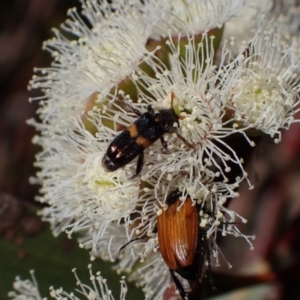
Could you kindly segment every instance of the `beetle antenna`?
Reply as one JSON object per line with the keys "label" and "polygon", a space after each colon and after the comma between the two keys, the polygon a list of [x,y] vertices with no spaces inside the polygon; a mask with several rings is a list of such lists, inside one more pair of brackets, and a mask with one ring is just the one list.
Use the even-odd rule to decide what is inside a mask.
{"label": "beetle antenna", "polygon": [[125,103],[125,107],[129,109],[139,117],[143,116],[142,115],[142,113],[137,109],[136,109],[128,103]]}
{"label": "beetle antenna", "polygon": [[188,142],[184,137],[177,133],[176,132],[177,137],[183,141],[185,145],[186,144],[188,147],[192,148],[195,148],[195,146]]}
{"label": "beetle antenna", "polygon": [[175,96],[174,92],[171,92],[171,108],[174,109],[173,104]]}
{"label": "beetle antenna", "polygon": [[119,250],[119,254],[120,256],[120,252],[131,243],[137,240],[143,239],[144,238],[148,236],[143,236],[141,237],[135,238],[129,241],[122,246]]}
{"label": "beetle antenna", "polygon": [[[142,239],[150,236],[147,235],[143,235],[145,236],[135,238],[129,241],[122,246],[119,250],[119,254],[120,256],[120,252],[127,246],[131,243],[137,240],[138,240]],[[152,233],[157,233],[157,226],[155,226],[152,231]]]}

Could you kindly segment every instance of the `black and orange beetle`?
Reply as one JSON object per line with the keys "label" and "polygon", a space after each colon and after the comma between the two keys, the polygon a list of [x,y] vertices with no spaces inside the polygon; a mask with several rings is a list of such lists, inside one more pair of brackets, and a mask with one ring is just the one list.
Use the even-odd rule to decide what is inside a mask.
{"label": "black and orange beetle", "polygon": [[102,160],[102,165],[106,171],[114,171],[124,166],[130,162],[136,157],[138,156],[138,158],[135,176],[136,176],[141,172],[143,164],[144,152],[142,152],[160,138],[163,148],[168,148],[163,136],[166,133],[171,133],[175,132],[180,139],[184,141],[184,143],[191,147],[194,147],[186,141],[183,137],[176,133],[175,123],[179,124],[179,118],[174,111],[173,104],[174,95],[172,92],[171,97],[171,109],[163,109],[155,113],[151,105],[148,106],[148,111],[142,114],[141,112],[133,108],[131,108],[139,118],[112,141],[108,147],[107,151]]}
{"label": "black and orange beetle", "polygon": [[188,281],[194,281],[200,278],[202,274],[202,270],[205,258],[208,260],[210,272],[210,252],[206,235],[206,230],[199,227],[199,212],[197,207],[188,195],[183,205],[179,199],[183,194],[177,189],[168,195],[165,203],[169,205],[168,209],[158,216],[157,221],[158,241],[160,252],[165,262],[169,268],[176,287],[183,299],[187,299],[187,293],[184,289],[178,278],[174,273],[175,272]]}

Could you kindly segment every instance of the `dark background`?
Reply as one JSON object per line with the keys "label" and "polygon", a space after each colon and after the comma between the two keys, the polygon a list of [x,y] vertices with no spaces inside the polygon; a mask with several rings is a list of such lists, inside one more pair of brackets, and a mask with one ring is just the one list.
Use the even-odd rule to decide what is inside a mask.
{"label": "dark background", "polygon": [[[52,37],[51,27],[58,28],[65,19],[68,8],[78,5],[79,1],[71,0],[0,0],[0,7],[0,299],[8,299],[7,293],[12,290],[13,281],[18,274],[23,279],[31,278],[29,272],[33,268],[43,297],[49,297],[49,286],[62,287],[69,292],[73,291],[76,286],[76,280],[71,270],[76,266],[78,275],[84,283],[90,284],[87,267],[90,262],[88,253],[84,250],[78,248],[76,240],[70,240],[62,234],[59,238],[54,238],[47,224],[43,224],[36,214],[41,205],[33,200],[40,187],[29,184],[29,177],[34,175],[36,171],[33,166],[34,156],[40,149],[31,142],[36,130],[26,124],[26,120],[35,116],[35,112],[38,106],[37,102],[29,103],[28,98],[39,95],[38,91],[29,92],[27,88],[29,80],[33,77],[33,67],[45,67],[50,66],[51,58],[49,54],[42,50],[42,42]],[[99,270],[108,279],[109,287],[114,290],[117,296],[120,285],[119,278],[111,270],[111,265],[97,260],[92,264],[95,272]],[[133,291],[133,283],[128,287]],[[137,297],[142,297],[140,292]]]}
{"label": "dark background", "polygon": [[[29,184],[29,177],[36,173],[33,167],[34,155],[40,150],[30,142],[35,133],[34,128],[27,125],[26,120],[35,116],[37,103],[29,103],[28,98],[38,95],[38,91],[28,92],[27,85],[33,74],[34,66],[45,67],[50,65],[51,59],[49,54],[41,50],[42,42],[52,37],[51,28],[58,27],[65,20],[67,9],[79,4],[74,0],[1,0],[0,5],[0,235],[0,299],[7,299],[7,292],[11,290],[14,278],[18,275],[25,279],[30,277],[29,270],[34,269],[43,297],[48,296],[48,288],[51,284],[56,287],[62,286],[68,291],[72,291],[75,286],[75,279],[70,270],[74,267],[78,268],[78,273],[83,282],[89,283],[87,267],[90,260],[86,251],[78,249],[76,241],[67,239],[64,235],[54,240],[47,224],[43,224],[36,214],[41,205],[33,201],[39,187]],[[255,188],[250,192],[246,186],[242,186],[240,192],[241,196],[231,202],[230,206],[248,219],[247,225],[240,225],[241,231],[257,237],[254,242],[255,250],[251,252],[245,240],[228,237],[220,239],[219,243],[228,261],[232,264],[233,268],[229,270],[224,260],[220,259],[221,267],[214,269],[214,280],[219,292],[231,291],[245,287],[245,293],[237,299],[300,299],[300,162],[299,158],[300,148],[300,130],[298,125],[293,125],[291,130],[284,132],[281,144],[276,145],[267,138],[257,138],[257,146],[254,151],[242,146],[240,151],[246,155],[249,149],[249,159],[245,164]],[[107,277],[110,288],[119,287],[119,280],[109,270],[111,265],[97,261],[93,263],[95,272],[99,270]],[[266,292],[255,296],[262,282],[268,288]],[[126,299],[142,299],[141,294],[130,294]],[[133,291],[133,284],[128,288]]]}

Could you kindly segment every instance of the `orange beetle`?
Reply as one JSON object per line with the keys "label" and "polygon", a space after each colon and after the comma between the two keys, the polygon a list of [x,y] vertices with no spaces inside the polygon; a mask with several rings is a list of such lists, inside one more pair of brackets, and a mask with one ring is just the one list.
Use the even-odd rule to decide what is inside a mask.
{"label": "orange beetle", "polygon": [[198,279],[201,275],[205,255],[209,256],[209,250],[206,238],[206,232],[203,232],[199,227],[199,214],[197,206],[192,201],[190,196],[187,197],[183,205],[179,200],[183,193],[176,189],[168,195],[166,202],[169,206],[168,209],[158,216],[157,221],[158,240],[160,252],[165,262],[169,268],[175,284],[183,300],[187,298],[187,294],[178,278],[174,273],[175,272],[185,279],[191,281]]}
{"label": "orange beetle", "polygon": [[[183,300],[188,299],[188,295],[183,286],[180,276],[193,284],[201,277],[205,257],[208,262],[208,269],[209,275],[211,274],[210,257],[210,251],[206,233],[206,229],[199,227],[199,221],[200,217],[197,205],[193,203],[191,198],[188,194],[183,205],[179,199],[183,194],[177,189],[168,195],[166,202],[169,206],[167,210],[157,217],[157,225],[154,231],[158,233],[158,241],[160,252],[165,262],[169,268],[173,280]],[[146,237],[144,236],[131,240],[121,247],[120,251],[126,247],[129,243]],[[209,280],[212,282],[211,275]]]}

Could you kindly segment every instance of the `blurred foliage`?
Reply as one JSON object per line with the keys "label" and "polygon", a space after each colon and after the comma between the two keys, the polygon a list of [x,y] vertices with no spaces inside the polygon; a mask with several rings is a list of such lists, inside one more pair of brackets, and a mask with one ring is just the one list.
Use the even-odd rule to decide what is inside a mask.
{"label": "blurred foliage", "polygon": [[[16,230],[12,230],[8,232],[5,239],[0,239],[0,254],[1,258],[0,267],[0,276],[1,280],[0,289],[0,299],[7,299],[7,293],[12,290],[12,284],[17,274],[23,279],[31,279],[29,270],[35,270],[35,276],[37,280],[42,297],[49,297],[49,287],[52,286],[56,288],[63,287],[65,291],[70,292],[74,291],[76,287],[76,280],[74,274],[70,271],[76,266],[76,272],[82,283],[92,286],[89,277],[89,272],[87,267],[91,262],[87,251],[79,248],[76,240],[70,240],[64,234],[55,239],[50,230],[48,224],[34,237],[25,237]],[[92,268],[94,275],[98,270],[108,281],[109,288],[111,288],[116,299],[119,299],[120,286],[119,282],[120,278],[111,268],[113,264],[96,259],[92,264]],[[127,282],[129,288],[128,299],[142,299],[144,294],[132,284]]]}

